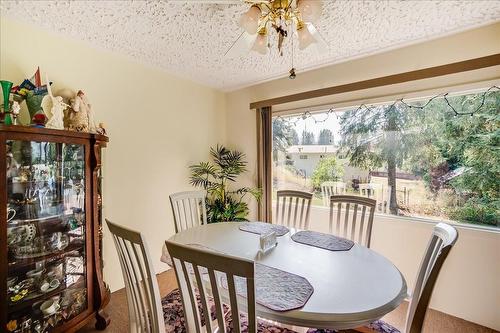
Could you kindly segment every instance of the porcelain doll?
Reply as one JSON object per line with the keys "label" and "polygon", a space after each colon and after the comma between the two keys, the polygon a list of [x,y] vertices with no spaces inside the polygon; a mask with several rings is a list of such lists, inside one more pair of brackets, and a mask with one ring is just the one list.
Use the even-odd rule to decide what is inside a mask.
{"label": "porcelain doll", "polygon": [[17,101],[13,101],[11,109],[11,111],[13,119],[13,125],[18,125],[18,121],[17,120],[19,116],[21,108],[18,102]]}
{"label": "porcelain doll", "polygon": [[89,132],[96,133],[96,126],[94,120],[93,112],[89,103],[83,91],[80,90],[72,101],[71,104],[72,109],[70,113],[69,125],[69,129],[81,132]]}

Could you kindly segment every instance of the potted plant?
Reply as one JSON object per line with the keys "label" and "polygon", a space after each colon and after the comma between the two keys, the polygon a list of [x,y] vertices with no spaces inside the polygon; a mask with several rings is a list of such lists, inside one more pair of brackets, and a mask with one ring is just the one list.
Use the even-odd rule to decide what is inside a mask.
{"label": "potted plant", "polygon": [[241,174],[247,171],[246,167],[247,163],[244,159],[245,155],[241,152],[234,150],[230,150],[223,146],[217,144],[217,148],[210,148],[210,153],[212,158],[212,162],[201,162],[198,164],[190,166],[191,173],[190,182],[193,186],[202,188],[207,191],[206,208],[207,206],[207,222],[211,223],[229,221],[246,221],[249,211],[247,203],[243,200],[246,195],[249,194],[259,201],[261,197],[261,190],[254,188],[244,187],[236,189],[232,189],[229,185],[235,182],[237,177]]}

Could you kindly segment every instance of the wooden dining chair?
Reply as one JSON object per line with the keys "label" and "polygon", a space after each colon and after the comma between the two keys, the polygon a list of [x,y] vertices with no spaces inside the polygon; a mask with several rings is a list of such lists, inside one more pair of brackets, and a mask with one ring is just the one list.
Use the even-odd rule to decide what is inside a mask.
{"label": "wooden dining chair", "polygon": [[172,194],[169,196],[172,208],[174,218],[175,230],[176,233],[190,228],[196,226],[207,224],[207,216],[205,200],[206,200],[206,191],[187,191]]}
{"label": "wooden dining chair", "polygon": [[357,196],[345,195],[335,195],[330,197],[329,232],[341,237],[347,238],[363,246],[370,247],[372,227],[376,205],[376,200]]}
{"label": "wooden dining chair", "polygon": [[[208,300],[212,298],[215,304],[216,321],[212,322],[205,320],[207,332],[227,332],[231,320],[233,325],[231,332],[240,333],[242,324],[240,314],[242,310],[247,312],[246,325],[249,333],[257,333],[256,326],[254,272],[254,265],[252,261],[218,253],[196,247],[191,247],[167,241],[166,246],[173,259],[175,272],[180,289],[185,316],[185,320],[187,332],[202,332],[201,317],[197,303],[195,293],[199,293],[204,313],[208,313],[209,305]],[[235,276],[245,279],[247,288],[244,309],[239,308],[237,292],[235,285]],[[226,275],[228,290],[222,290],[221,281],[221,273]],[[223,302],[228,302],[230,312],[224,311]],[[230,320],[226,313],[230,313]],[[222,297],[227,294],[226,300]]]}
{"label": "wooden dining chair", "polygon": [[129,332],[134,333],[154,333],[165,332],[165,325],[157,280],[155,275],[147,246],[143,237],[140,233],[112,223],[106,219],[106,222],[111,233],[117,250],[124,280],[128,306],[129,316]]}
{"label": "wooden dining chair", "polygon": [[[421,333],[425,317],[432,294],[435,285],[441,269],[451,249],[458,239],[458,231],[453,227],[444,223],[438,223],[434,228],[430,239],[420,265],[407,313],[404,333]],[[398,329],[385,322],[379,320],[364,327],[355,329],[359,332],[372,333],[401,333]],[[335,332],[331,330],[315,329],[310,329],[307,333],[331,333]]]}
{"label": "wooden dining chair", "polygon": [[[258,320],[256,316],[256,305],[254,267],[254,262],[196,246],[189,246],[167,241],[166,245],[174,261],[174,267],[181,295],[185,315],[186,331],[195,333],[206,332],[201,328],[204,324],[208,333],[216,332],[225,333],[251,333],[262,332],[285,333],[298,333],[290,329],[278,326],[273,322]],[[204,320],[203,313],[207,313],[211,308],[214,321]],[[245,292],[237,288],[237,284],[246,285]],[[227,283],[221,282],[224,276]]]}
{"label": "wooden dining chair", "polygon": [[[184,230],[197,226],[207,224],[206,199],[206,191],[186,191],[172,194],[169,197],[172,209],[174,221],[175,233],[178,233]],[[168,253],[168,251],[165,245],[163,245],[162,252],[161,261],[171,266],[171,259]]]}
{"label": "wooden dining chair", "polygon": [[313,194],[308,192],[292,190],[277,190],[276,211],[275,219],[273,223],[295,228],[300,229],[307,230],[309,226],[310,210]]}

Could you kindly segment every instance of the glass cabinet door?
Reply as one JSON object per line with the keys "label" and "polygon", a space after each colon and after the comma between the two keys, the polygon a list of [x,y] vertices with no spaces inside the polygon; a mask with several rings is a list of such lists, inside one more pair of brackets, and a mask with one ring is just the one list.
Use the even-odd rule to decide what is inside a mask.
{"label": "glass cabinet door", "polygon": [[48,142],[39,142],[7,140],[7,241],[8,249],[7,254],[7,332],[51,332],[89,308],[86,271],[86,201],[85,145]]}

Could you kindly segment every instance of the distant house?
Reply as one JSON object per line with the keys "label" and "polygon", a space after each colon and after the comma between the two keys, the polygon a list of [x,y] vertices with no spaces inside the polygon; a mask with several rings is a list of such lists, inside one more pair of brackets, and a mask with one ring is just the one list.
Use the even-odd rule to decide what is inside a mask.
{"label": "distant house", "polygon": [[302,172],[306,177],[310,177],[316,166],[321,159],[332,155],[336,155],[338,149],[332,145],[293,145],[288,148],[286,152],[288,157],[292,162],[294,167]]}
{"label": "distant house", "polygon": [[[338,148],[333,145],[293,145],[287,149],[286,153],[288,160],[292,162],[293,166],[306,177],[310,177],[321,159],[331,156],[337,156]],[[349,166],[347,159],[339,159],[339,163],[344,166],[344,175],[342,180],[348,184],[354,179],[365,181],[368,177],[369,171]]]}

